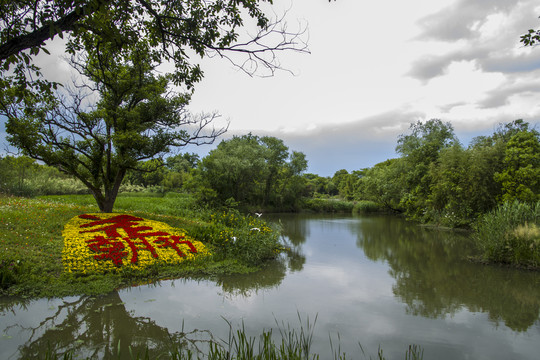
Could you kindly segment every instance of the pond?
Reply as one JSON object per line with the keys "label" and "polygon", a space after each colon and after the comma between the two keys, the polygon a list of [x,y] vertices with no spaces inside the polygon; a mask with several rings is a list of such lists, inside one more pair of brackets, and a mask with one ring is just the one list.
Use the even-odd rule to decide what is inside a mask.
{"label": "pond", "polygon": [[0,359],[30,358],[46,352],[49,346],[58,353],[76,348],[76,355],[100,358],[116,358],[117,349],[128,358],[130,344],[135,353],[149,346],[153,355],[167,353],[173,343],[205,348],[208,340],[228,339],[229,324],[235,329],[243,327],[248,335],[257,336],[265,329],[291,328],[298,331],[309,327],[313,329],[313,351],[323,359],[332,358],[331,344],[354,359],[376,358],[379,346],[387,359],[403,359],[409,344],[419,344],[424,350],[424,359],[538,359],[540,335],[540,273],[471,263],[465,259],[474,252],[469,234],[426,228],[399,218],[385,216],[309,215],[262,215],[282,225],[285,240],[294,251],[255,275],[225,276],[212,280],[172,280],[120,290],[104,296],[86,296],[32,301],[0,299]]}

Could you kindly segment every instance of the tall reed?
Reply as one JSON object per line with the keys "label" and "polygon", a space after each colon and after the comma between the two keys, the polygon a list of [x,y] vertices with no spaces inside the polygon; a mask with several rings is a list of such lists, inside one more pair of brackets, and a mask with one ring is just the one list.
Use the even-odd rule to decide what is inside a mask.
{"label": "tall reed", "polygon": [[[298,313],[300,324],[299,330],[288,325],[280,324],[276,321],[277,331],[265,330],[257,337],[248,335],[243,322],[240,328],[235,330],[230,322],[225,320],[229,326],[228,336],[226,340],[217,341],[212,339],[206,352],[180,346],[173,346],[169,353],[157,354],[151,352],[148,348],[141,353],[135,353],[130,349],[128,354],[122,354],[119,345],[116,354],[119,359],[146,360],[153,359],[190,360],[196,359],[221,360],[316,360],[329,358],[323,354],[312,353],[311,348],[313,341],[314,329],[317,318],[311,323],[308,318],[304,323]],[[341,350],[339,333],[336,345],[330,336],[330,358],[335,360],[358,359],[369,359],[359,343],[359,352],[349,357]],[[417,345],[410,345],[405,353],[405,360],[423,360],[423,349]],[[57,355],[49,348],[45,355],[46,360],[73,360],[73,352],[69,351],[61,355]],[[376,360],[385,360],[383,349],[379,347]]]}
{"label": "tall reed", "polygon": [[505,263],[519,266],[540,268],[540,231],[539,227],[540,219],[540,202],[529,204],[515,201],[505,203],[501,205],[493,211],[483,216],[477,223],[475,227],[476,232],[475,238],[479,247],[483,253],[484,260],[491,262]]}

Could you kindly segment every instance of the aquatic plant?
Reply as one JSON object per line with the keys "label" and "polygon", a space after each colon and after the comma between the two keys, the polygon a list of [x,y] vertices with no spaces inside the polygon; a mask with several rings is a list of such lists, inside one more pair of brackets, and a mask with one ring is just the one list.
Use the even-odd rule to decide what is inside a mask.
{"label": "aquatic plant", "polygon": [[477,223],[475,228],[476,232],[475,237],[478,245],[483,252],[484,261],[492,262],[505,263],[519,266],[536,268],[540,268],[540,232],[539,228],[540,218],[540,202],[533,204],[529,204],[515,201],[505,203],[493,211],[483,216]]}
{"label": "aquatic plant", "polygon": [[[308,318],[304,324],[298,313],[300,324],[299,329],[283,323],[279,324],[276,319],[277,331],[264,329],[259,336],[252,336],[248,334],[243,323],[239,328],[235,330],[230,321],[225,320],[229,326],[228,337],[224,340],[215,340],[210,332],[210,340],[198,340],[197,343],[208,342],[207,350],[201,350],[198,346],[192,347],[187,343],[171,344],[168,353],[155,353],[148,346],[136,353],[129,345],[129,354],[123,354],[119,342],[114,355],[120,359],[146,360],[153,359],[189,360],[197,359],[220,360],[317,360],[329,358],[323,354],[318,354],[311,351],[316,320],[311,323]],[[367,360],[368,356],[360,344],[358,353],[350,356],[342,352],[339,344],[340,338],[338,333],[338,343],[336,349],[330,335],[330,358],[336,360],[357,359],[362,358]],[[405,352],[404,360],[422,360],[424,355],[423,347],[413,344]],[[73,360],[74,350],[69,350],[63,354],[57,354],[49,348],[45,355],[45,360]],[[383,349],[379,345],[376,360],[385,360]],[[369,359],[374,359],[370,354]]]}

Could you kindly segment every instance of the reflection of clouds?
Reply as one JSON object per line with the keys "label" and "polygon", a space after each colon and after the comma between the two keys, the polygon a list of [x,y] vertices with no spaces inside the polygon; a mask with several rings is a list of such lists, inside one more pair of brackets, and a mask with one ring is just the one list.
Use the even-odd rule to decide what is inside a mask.
{"label": "reflection of clouds", "polygon": [[[45,328],[39,328],[40,323],[46,318],[52,316],[63,303],[62,299],[38,299],[40,300],[28,301],[21,305],[17,305],[10,309],[0,313],[0,358],[5,359],[12,358],[17,353],[18,349],[26,343],[28,339],[24,336],[30,336],[29,331],[22,330],[37,328],[35,332],[36,339],[45,332]],[[65,320],[65,313],[56,320],[59,322]],[[72,298],[66,298],[67,302]],[[54,324],[48,324],[49,327]]]}
{"label": "reflection of clouds", "polygon": [[240,313],[247,315],[252,314],[260,310],[260,298],[263,297],[264,299],[264,294],[252,292],[246,296],[236,296],[232,298],[226,300],[229,307],[235,309]]}
{"label": "reflection of clouds", "polygon": [[[353,301],[372,302],[375,297],[393,296],[391,286],[393,280],[385,271],[380,271],[375,267],[360,267],[353,262],[343,262],[333,266],[320,264],[311,264],[306,266],[304,270],[305,276],[318,282],[325,284],[324,291],[331,290],[334,296],[342,301]],[[363,276],[368,272],[370,276]]]}

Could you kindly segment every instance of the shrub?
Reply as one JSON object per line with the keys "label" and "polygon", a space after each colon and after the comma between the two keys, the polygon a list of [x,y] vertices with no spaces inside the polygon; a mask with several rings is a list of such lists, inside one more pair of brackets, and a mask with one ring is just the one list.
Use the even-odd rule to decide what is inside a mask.
{"label": "shrub", "polygon": [[33,178],[27,179],[24,182],[27,188],[31,190],[32,195],[56,195],[79,194],[84,194],[89,192],[87,187],[80,181],[73,178],[49,177],[45,174],[41,174]]}
{"label": "shrub", "polygon": [[119,190],[119,193],[135,193],[144,191],[145,188],[143,186],[130,183],[129,181],[126,181],[122,183]]}
{"label": "shrub", "polygon": [[279,238],[279,232],[269,227],[267,223],[257,218],[242,215],[236,210],[228,210],[222,212],[208,215],[208,225],[193,230],[190,235],[199,240],[209,242],[214,247],[216,256],[220,259],[233,258],[237,259],[249,265],[258,265],[267,260],[276,258],[281,249]]}
{"label": "shrub", "polygon": [[533,204],[520,203],[518,200],[510,203],[505,203],[493,211],[480,218],[475,227],[476,232],[475,237],[478,244],[483,253],[484,259],[491,262],[496,262],[528,267],[540,268],[540,230],[538,225],[540,221],[540,202]]}

